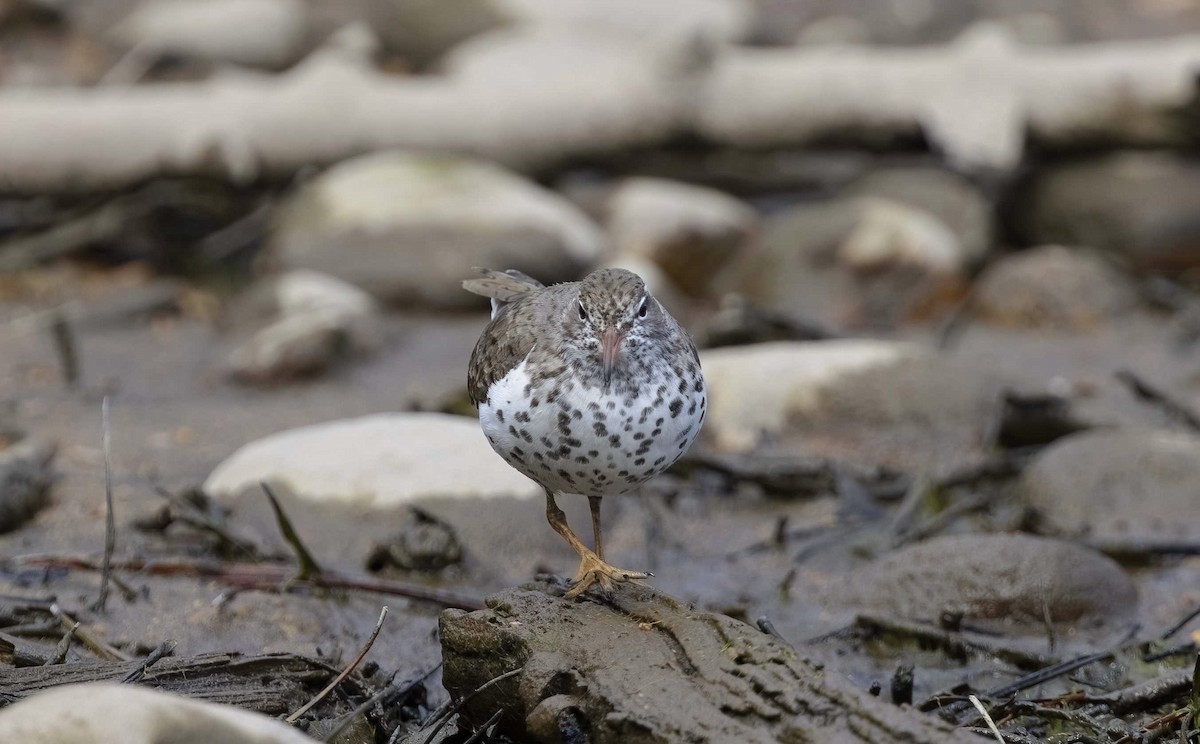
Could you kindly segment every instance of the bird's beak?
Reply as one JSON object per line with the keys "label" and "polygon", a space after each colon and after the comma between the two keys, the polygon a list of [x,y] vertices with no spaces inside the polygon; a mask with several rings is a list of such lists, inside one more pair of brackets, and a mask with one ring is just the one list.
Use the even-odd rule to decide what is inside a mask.
{"label": "bird's beak", "polygon": [[603,331],[600,335],[602,358],[603,381],[606,389],[610,382],[613,370],[619,355],[623,337],[621,333],[615,328],[610,328]]}

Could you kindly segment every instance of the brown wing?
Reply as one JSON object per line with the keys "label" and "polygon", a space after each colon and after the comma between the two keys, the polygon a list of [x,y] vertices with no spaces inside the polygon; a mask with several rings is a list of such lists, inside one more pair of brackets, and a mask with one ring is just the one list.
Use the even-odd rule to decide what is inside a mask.
{"label": "brown wing", "polygon": [[472,293],[503,302],[511,302],[537,289],[542,289],[544,285],[531,277],[515,270],[508,270],[503,272],[486,269],[478,268],[479,277],[463,281],[463,288]]}
{"label": "brown wing", "polygon": [[533,311],[537,303],[531,302],[532,295],[525,295],[492,320],[484,330],[472,353],[468,371],[468,391],[471,401],[477,405],[487,400],[490,385],[503,377],[523,360],[533,348],[537,339],[537,326]]}

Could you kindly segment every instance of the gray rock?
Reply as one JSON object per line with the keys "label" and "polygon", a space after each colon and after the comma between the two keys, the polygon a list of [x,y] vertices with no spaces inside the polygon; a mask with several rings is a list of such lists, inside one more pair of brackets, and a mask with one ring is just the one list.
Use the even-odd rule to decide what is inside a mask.
{"label": "gray rock", "polygon": [[1037,178],[1017,203],[1015,224],[1023,240],[1030,244],[1056,243],[1096,248],[1124,256],[1141,268],[1178,268],[1196,265],[1200,258],[1195,247],[1200,243],[1200,162],[1165,153],[1124,152],[1052,168]]}
{"label": "gray rock", "polygon": [[1020,491],[1027,504],[1034,510],[1042,529],[1082,539],[1097,545],[1145,547],[1200,541],[1200,521],[1191,517],[1197,509],[1197,485],[1200,481],[1200,439],[1180,433],[1146,430],[1108,430],[1077,434],[1057,441],[1030,463],[1019,482]]}
{"label": "gray rock", "polygon": [[988,267],[978,279],[971,300],[972,311],[981,319],[998,325],[1022,328],[1047,328],[1084,331],[1126,313],[1138,305],[1138,295],[1131,282],[1099,257],[1088,252],[1056,246],[1047,246],[1003,257]]}
{"label": "gray rock", "polygon": [[791,420],[815,412],[824,391],[837,384],[849,374],[875,368],[889,368],[918,353],[916,347],[892,342],[863,340],[808,342],[782,342],[706,350],[700,356],[709,390],[710,402],[704,432],[722,449],[740,451],[751,449],[765,436],[780,434]]}
{"label": "gray rock", "polygon": [[607,226],[612,244],[618,253],[655,262],[687,295],[698,296],[708,291],[714,275],[734,257],[757,226],[757,216],[753,209],[739,200],[715,190],[660,179],[632,178],[619,185],[610,196],[607,206]]}
{"label": "gray rock", "polygon": [[419,65],[426,65],[435,60],[448,49],[473,36],[505,24],[509,19],[493,0],[367,0],[364,10],[371,27],[387,46]]}
{"label": "gray rock", "polygon": [[226,373],[238,381],[254,383],[270,382],[317,374],[351,355],[371,351],[378,343],[378,309],[370,296],[358,288],[329,276],[309,271],[292,271],[251,292],[233,314],[243,316],[242,322],[257,322],[258,328],[230,352],[225,369]]}
{"label": "gray rock", "polygon": [[445,686],[457,700],[503,673],[520,668],[521,673],[470,699],[462,715],[477,726],[501,708],[500,730],[521,741],[559,743],[572,731],[585,731],[590,744],[671,744],[682,741],[723,742],[967,742],[971,737],[929,717],[891,705],[849,685],[839,674],[828,673],[763,633],[730,617],[704,612],[646,588],[622,587],[609,603],[568,601],[548,594],[545,585],[532,585],[490,597],[487,610],[470,613],[448,610],[441,618]]}
{"label": "gray rock", "polygon": [[1003,621],[1005,630],[1044,635],[1047,614],[1058,627],[1090,628],[1113,625],[1129,618],[1137,608],[1137,595],[1133,582],[1116,562],[1097,552],[1066,541],[1023,535],[990,535],[975,534],[940,537],[899,550],[835,582],[837,587],[826,591],[825,601],[891,616],[936,623],[942,613],[960,614],[969,621]]}
{"label": "gray rock", "polygon": [[962,271],[972,260],[956,233],[927,211],[879,197],[848,197],[822,203],[798,205],[766,221],[759,240],[747,254],[751,259],[738,263],[727,279],[728,285],[768,310],[813,319],[828,327],[891,327],[909,321],[923,319],[949,306],[965,289]]}
{"label": "gray rock", "polygon": [[573,205],[525,179],[489,163],[461,158],[390,152],[369,155],[339,164],[312,182],[284,208],[282,220],[271,241],[280,261],[287,267],[313,269],[359,286],[383,301],[451,307],[475,307],[475,298],[461,290],[461,279],[472,266],[515,268],[547,282],[572,279],[599,260],[602,240],[599,230]]}
{"label": "gray rock", "polygon": [[387,508],[404,507],[421,498],[534,497],[541,493],[537,486],[511,468],[491,450],[477,422],[465,417],[440,414],[387,414],[325,423],[281,432],[245,445],[215,468],[206,481],[203,490],[215,496],[228,496],[256,487],[263,481],[280,484],[291,492],[308,499]]}
{"label": "gray rock", "polygon": [[47,502],[50,487],[56,478],[52,465],[57,449],[51,442],[29,438],[4,448],[3,433],[0,431],[0,534],[17,529],[36,514]]}
{"label": "gray rock", "polygon": [[846,190],[849,195],[880,198],[903,204],[930,214],[951,231],[956,237],[962,253],[962,260],[970,264],[980,261],[991,247],[993,234],[992,206],[979,190],[966,179],[948,171],[932,167],[891,167],[872,171],[852,183]]}
{"label": "gray rock", "polygon": [[220,705],[168,694],[136,685],[93,683],[60,686],[0,710],[0,740],[8,742],[38,742],[42,744],[80,744],[118,741],[127,744],[201,744],[207,742],[221,742],[225,744],[313,744],[313,740],[281,721],[226,705]]}
{"label": "gray rock", "polygon": [[113,36],[126,45],[144,52],[155,52],[229,63],[277,68],[295,61],[302,54],[308,27],[307,8],[301,0],[155,0],[143,3],[114,29]]}

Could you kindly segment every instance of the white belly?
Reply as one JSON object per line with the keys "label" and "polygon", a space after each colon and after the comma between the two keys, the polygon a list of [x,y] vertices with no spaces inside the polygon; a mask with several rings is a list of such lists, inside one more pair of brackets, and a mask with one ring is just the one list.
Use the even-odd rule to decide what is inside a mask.
{"label": "white belly", "polygon": [[490,388],[488,401],[479,407],[480,423],[494,450],[519,471],[545,487],[558,492],[600,495],[625,493],[667,469],[692,445],[698,434],[707,407],[704,387],[688,384],[680,392],[681,380],[671,374],[646,386],[636,399],[612,395],[597,387],[565,386],[557,398],[549,387],[531,387],[524,360]]}

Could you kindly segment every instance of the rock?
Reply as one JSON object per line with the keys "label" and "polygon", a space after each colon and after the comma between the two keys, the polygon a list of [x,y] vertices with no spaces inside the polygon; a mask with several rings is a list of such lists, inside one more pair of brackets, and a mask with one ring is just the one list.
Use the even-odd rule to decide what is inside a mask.
{"label": "rock", "polygon": [[890,167],[874,170],[855,180],[846,190],[847,195],[859,197],[874,197],[905,205],[928,214],[954,234],[961,254],[959,260],[968,265],[978,263],[991,247],[993,238],[992,205],[977,188],[964,178],[948,171],[933,167]]}
{"label": "rock", "polygon": [[230,706],[208,703],[168,694],[140,686],[108,683],[93,683],[60,686],[0,710],[0,740],[11,742],[37,742],[41,744],[81,744],[119,741],[125,744],[199,744],[218,741],[224,744],[313,744],[313,740],[281,721]]}
{"label": "rock", "polygon": [[113,36],[127,46],[143,51],[245,65],[280,68],[294,61],[302,54],[308,28],[307,8],[301,0],[156,0],[143,3],[113,29]]}
{"label": "rock", "polygon": [[928,212],[894,201],[872,197],[853,197],[821,203],[796,206],[768,220],[757,243],[727,282],[764,309],[783,314],[811,318],[825,326],[886,328],[927,317],[949,306],[966,290],[963,272],[971,259],[953,231]]}
{"label": "rock", "polygon": [[1196,511],[1196,483],[1200,481],[1200,438],[1167,431],[1124,430],[1091,431],[1061,439],[1039,454],[1023,473],[1018,486],[1024,501],[1033,509],[1041,529],[1105,546],[1151,549],[1155,546],[1193,544],[1200,539],[1200,521],[1186,517]]}
{"label": "rock", "polygon": [[422,498],[480,498],[501,497],[531,498],[541,493],[535,485],[510,467],[492,451],[477,423],[465,417],[431,414],[386,414],[330,422],[281,432],[245,445],[213,470],[202,490],[215,496],[235,494],[265,481],[280,484],[299,496],[316,500],[342,501],[364,506],[399,507]]}
{"label": "rock", "polygon": [[853,229],[844,237],[835,254],[839,262],[856,272],[868,272],[885,270],[892,267],[911,267],[933,274],[951,274],[964,268],[964,252],[956,237],[944,224],[928,213],[894,202],[871,198],[861,202],[862,213]]}
{"label": "rock", "polygon": [[239,314],[266,317],[266,323],[232,350],[225,365],[227,374],[242,382],[261,383],[317,374],[351,354],[369,351],[378,343],[378,309],[371,297],[356,287],[329,276],[309,271],[292,271],[276,279],[244,300]]}
{"label": "rock", "polygon": [[730,43],[744,40],[754,25],[754,9],[752,4],[741,0],[661,0],[652,4],[643,3],[638,0],[611,0],[601,5],[585,0],[496,0],[496,6],[517,23],[536,25],[570,33],[608,33],[659,46]]}
{"label": "rock", "polygon": [[458,700],[500,675],[518,669],[520,673],[469,699],[461,715],[478,726],[497,710],[505,710],[498,722],[501,732],[521,742],[587,741],[591,744],[666,744],[684,741],[757,742],[966,742],[971,737],[931,718],[872,697],[756,629],[728,617],[702,611],[644,587],[622,587],[608,603],[570,601],[548,594],[546,586],[538,583],[489,597],[486,610],[469,613],[453,610],[442,613],[440,626],[444,663],[444,684]]}
{"label": "rock", "polygon": [[473,36],[505,24],[508,19],[493,0],[366,0],[364,11],[370,25],[388,47],[420,66],[428,65],[452,47]]}
{"label": "rock", "polygon": [[791,417],[812,412],[817,406],[821,393],[849,373],[892,366],[917,354],[916,348],[900,343],[864,340],[838,340],[814,342],[782,342],[706,350],[700,356],[709,389],[710,400],[705,431],[723,449],[745,450],[754,446],[763,435],[782,432]]}
{"label": "rock", "polygon": [[477,298],[461,290],[460,282],[472,266],[515,268],[548,283],[572,279],[599,260],[602,240],[599,230],[573,205],[529,181],[492,164],[462,158],[391,152],[368,155],[336,165],[311,183],[287,205],[271,243],[284,266],[321,271],[361,287],[379,299],[402,304],[426,304],[441,307],[473,307]]}
{"label": "rock", "polygon": [[398,533],[385,542],[375,547],[367,561],[369,570],[376,571],[389,565],[405,570],[428,572],[437,572],[449,566],[460,564],[463,558],[463,548],[452,525],[419,508],[411,508],[408,520]]}
{"label": "rock", "polygon": [[999,325],[1022,328],[1047,328],[1069,330],[1085,330],[1122,315],[1138,305],[1138,294],[1130,282],[1099,257],[1083,251],[1056,246],[1048,246],[1003,257],[987,268],[977,281],[971,301],[972,310],[981,319]]}
{"label": "rock", "polygon": [[687,295],[698,296],[705,294],[715,274],[736,255],[739,249],[756,228],[757,216],[752,208],[740,201],[715,190],[658,179],[633,177],[616,188],[607,204],[607,226],[612,244],[619,253],[654,261]]}
{"label": "rock", "polygon": [[15,530],[35,515],[46,504],[50,488],[56,477],[52,465],[57,449],[53,444],[42,440],[27,438],[7,447],[4,435],[0,430],[0,533]]}
{"label": "rock", "polygon": [[1018,196],[1014,222],[1019,238],[1031,245],[1054,243],[1091,247],[1124,256],[1140,269],[1182,269],[1200,263],[1200,222],[1195,218],[1200,211],[1200,161],[1165,153],[1145,152],[1123,152],[1047,169]]}
{"label": "rock", "polygon": [[1084,628],[1111,627],[1128,619],[1136,610],[1137,594],[1132,580],[1114,560],[1094,551],[1066,541],[1016,534],[993,535],[974,534],[939,537],[896,551],[835,582],[826,595],[826,600],[880,614],[936,623],[943,613],[960,614],[970,622],[1003,621],[1005,630],[1044,635],[1047,614],[1058,627]]}

